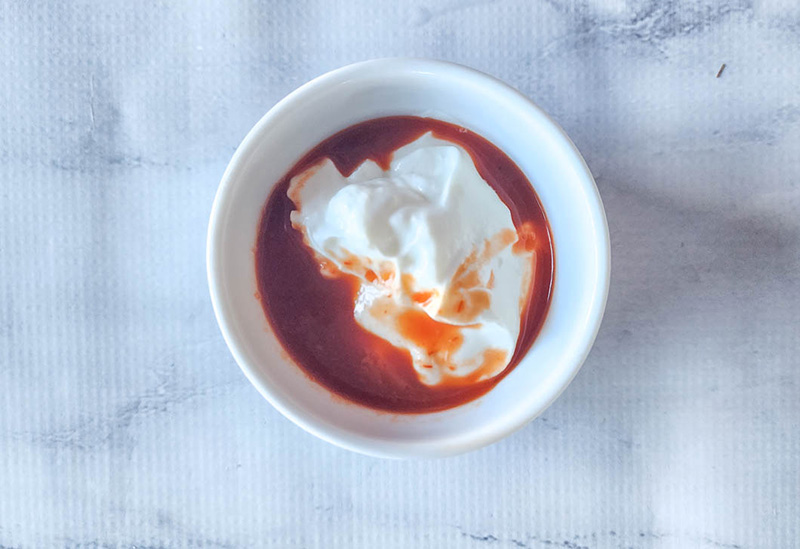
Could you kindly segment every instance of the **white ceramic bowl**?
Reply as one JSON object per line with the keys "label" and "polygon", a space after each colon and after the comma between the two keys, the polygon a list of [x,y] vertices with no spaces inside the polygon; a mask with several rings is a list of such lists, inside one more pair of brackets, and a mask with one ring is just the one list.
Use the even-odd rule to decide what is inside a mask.
{"label": "white ceramic bowl", "polygon": [[[608,290],[610,267],[608,230],[600,196],[584,160],[564,132],[544,112],[516,90],[490,76],[465,67],[441,61],[397,58],[362,62],[330,72],[300,87],[273,107],[247,135],[235,153],[221,181],[212,210],[207,243],[207,267],[212,302],[224,339],[247,378],[281,413],[312,434],[347,449],[382,457],[424,457],[452,455],[487,445],[512,433],[543,412],[568,385],[586,358],[601,322]],[[522,361],[497,386],[477,400],[450,410],[430,414],[408,415],[379,412],[343,400],[308,378],[288,357],[273,334],[258,301],[253,252],[261,211],[273,185],[308,151],[330,135],[359,122],[388,115],[425,115],[456,123],[482,135],[506,153],[527,175],[541,200],[551,226],[555,252],[555,276],[551,306],[541,332]]]}

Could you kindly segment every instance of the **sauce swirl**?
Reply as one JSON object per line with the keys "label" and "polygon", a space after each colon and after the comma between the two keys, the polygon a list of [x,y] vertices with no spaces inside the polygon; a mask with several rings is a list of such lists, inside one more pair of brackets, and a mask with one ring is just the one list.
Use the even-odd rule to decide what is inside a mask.
{"label": "sauce swirl", "polygon": [[[256,277],[263,310],[277,338],[296,364],[312,379],[332,392],[355,403],[380,410],[398,413],[428,413],[451,408],[476,399],[487,392],[515,367],[531,346],[543,324],[549,305],[554,273],[552,241],[545,213],[529,181],[508,156],[482,137],[461,127],[430,118],[395,116],[367,121],[350,127],[323,141],[303,157],[276,185],[265,205],[258,231],[255,252]],[[536,252],[530,295],[526,296],[516,348],[510,363],[499,375],[483,381],[472,379],[441,386],[427,386],[418,379],[409,354],[362,328],[355,320],[352,308],[359,284],[351,274],[326,272],[303,241],[303,235],[292,227],[289,214],[295,207],[287,192],[291,178],[325,157],[330,158],[345,177],[368,158],[387,169],[395,150],[430,131],[437,137],[458,144],[469,153],[478,171],[509,209],[520,240],[513,245]],[[445,350],[454,343],[446,325],[440,325],[421,312],[403,319],[402,329],[437,350]],[[504,363],[505,357],[490,356],[485,359],[490,366]],[[425,301],[429,296],[420,295],[418,300]]]}

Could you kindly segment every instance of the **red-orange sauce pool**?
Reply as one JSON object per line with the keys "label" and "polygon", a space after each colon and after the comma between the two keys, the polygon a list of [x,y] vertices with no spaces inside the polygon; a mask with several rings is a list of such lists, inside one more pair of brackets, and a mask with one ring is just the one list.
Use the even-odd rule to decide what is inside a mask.
{"label": "red-orange sauce pool", "polygon": [[[367,121],[350,127],[323,141],[302,158],[274,188],[264,208],[258,232],[255,253],[257,283],[264,312],[277,338],[296,364],[312,379],[334,393],[356,403],[380,410],[403,413],[425,413],[451,408],[475,399],[488,391],[513,369],[532,344],[545,320],[550,300],[554,267],[551,235],[545,214],[531,184],[510,158],[484,138],[459,126],[428,118],[396,116]],[[480,175],[489,183],[508,207],[520,238],[513,246],[527,248],[536,242],[536,257],[532,288],[521,320],[520,333],[514,355],[505,371],[489,380],[429,387],[420,381],[413,367],[410,354],[365,330],[354,320],[353,305],[359,285],[358,279],[345,273],[333,279],[322,275],[319,263],[290,222],[290,213],[295,207],[287,195],[290,179],[324,157],[329,157],[343,175],[349,175],[368,158],[387,168],[396,149],[413,141],[430,131],[437,137],[458,144],[470,154]],[[424,319],[419,324],[406,329],[425,332]]]}

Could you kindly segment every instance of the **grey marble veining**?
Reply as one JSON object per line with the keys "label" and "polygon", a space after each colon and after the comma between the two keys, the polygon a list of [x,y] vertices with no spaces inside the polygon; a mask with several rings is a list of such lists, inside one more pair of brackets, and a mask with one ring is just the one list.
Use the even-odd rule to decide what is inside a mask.
{"label": "grey marble veining", "polygon": [[[599,547],[764,548],[796,546],[800,531],[800,5],[795,2],[563,0],[209,2],[11,2],[0,4],[0,483],[0,547],[341,547],[594,548]],[[205,228],[216,185],[232,152],[251,125],[282,96],[315,75],[354,61],[393,54],[450,59],[489,72],[519,88],[554,116],[580,147],[598,182],[607,209],[613,244],[613,278],[606,317],[595,347],[577,379],[543,417],[498,445],[443,461],[384,462],[341,451],[302,432],[272,409],[242,376],[220,337],[207,296],[204,266]]]}

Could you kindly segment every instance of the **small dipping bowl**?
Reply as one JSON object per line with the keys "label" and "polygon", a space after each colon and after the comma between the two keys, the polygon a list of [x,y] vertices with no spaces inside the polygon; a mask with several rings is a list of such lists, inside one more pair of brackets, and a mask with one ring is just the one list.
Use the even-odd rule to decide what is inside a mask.
{"label": "small dipping bowl", "polygon": [[[340,447],[370,455],[395,458],[447,456],[472,450],[500,440],[541,414],[565,389],[586,359],[600,326],[608,292],[610,272],[610,244],[606,218],[599,193],[585,161],[562,129],[527,97],[495,78],[463,66],[435,60],[395,58],[361,62],[335,70],[304,84],[275,105],[244,138],[225,171],[213,205],[207,239],[207,270],[213,308],[226,344],[247,378],[276,409],[305,430]],[[548,217],[553,238],[555,271],[550,308],[538,337],[520,363],[490,391],[474,401],[444,411],[422,414],[396,414],[374,410],[345,400],[309,378],[290,358],[274,335],[258,298],[254,250],[262,210],[272,189],[304,154],[333,134],[365,120],[396,115],[429,116],[462,126],[489,140],[511,158],[530,180]]]}

